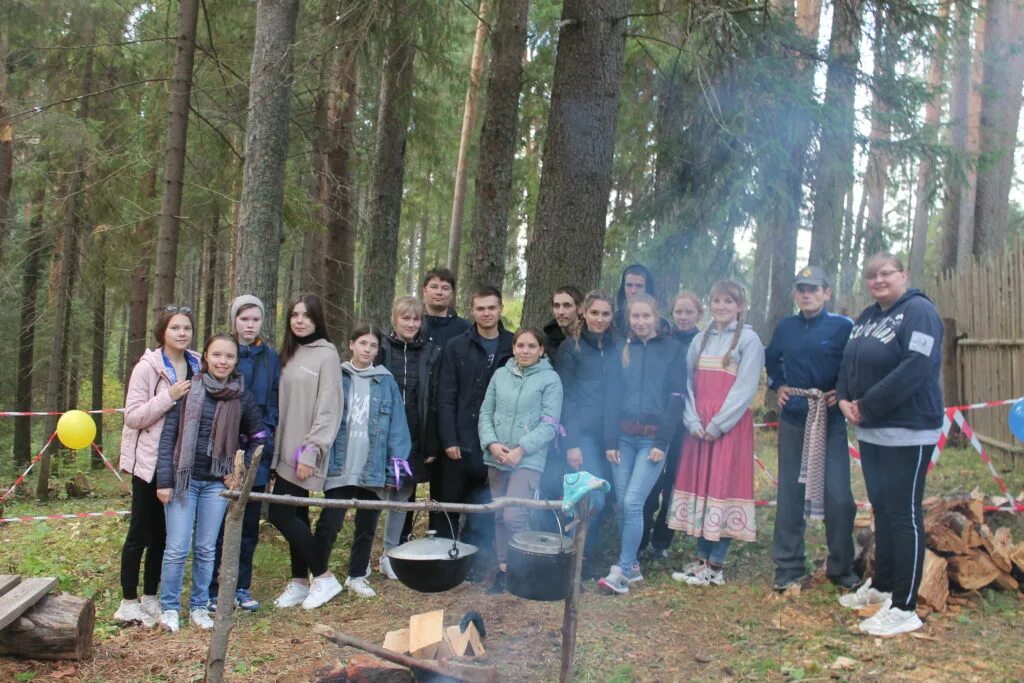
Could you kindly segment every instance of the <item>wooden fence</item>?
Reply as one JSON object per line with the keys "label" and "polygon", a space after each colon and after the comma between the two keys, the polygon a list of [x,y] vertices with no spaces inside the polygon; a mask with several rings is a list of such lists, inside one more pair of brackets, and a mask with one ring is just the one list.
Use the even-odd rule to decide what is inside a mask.
{"label": "wooden fence", "polygon": [[[974,261],[969,267],[944,274],[926,289],[947,325],[946,335],[951,339],[942,349],[952,357],[944,360],[944,390],[946,405],[1015,398],[1024,395],[1024,245],[1018,240],[995,258]],[[977,409],[965,414],[984,444],[995,451],[1019,456],[1024,455],[1024,445],[1010,433],[1007,423],[1008,407]]]}

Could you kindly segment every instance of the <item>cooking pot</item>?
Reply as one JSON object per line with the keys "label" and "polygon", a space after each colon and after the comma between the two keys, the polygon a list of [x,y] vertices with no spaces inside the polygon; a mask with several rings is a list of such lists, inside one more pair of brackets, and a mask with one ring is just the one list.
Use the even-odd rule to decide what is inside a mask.
{"label": "cooking pot", "polygon": [[507,590],[520,598],[543,601],[564,600],[568,594],[570,575],[574,562],[575,549],[572,540],[556,533],[536,531],[525,531],[514,534],[509,543],[507,570]]}
{"label": "cooking pot", "polygon": [[430,531],[426,537],[409,541],[394,548],[386,553],[390,560],[391,567],[402,584],[419,592],[430,593],[447,591],[459,585],[467,578],[478,547],[455,540],[436,537],[434,531]]}

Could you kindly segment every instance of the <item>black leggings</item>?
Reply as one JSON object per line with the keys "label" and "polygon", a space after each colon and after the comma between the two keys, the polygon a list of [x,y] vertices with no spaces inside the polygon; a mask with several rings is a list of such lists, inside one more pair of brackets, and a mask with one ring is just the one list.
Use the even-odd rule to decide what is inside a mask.
{"label": "black leggings", "polygon": [[145,550],[145,563],[143,595],[157,596],[161,575],[161,570],[166,537],[164,506],[156,497],[156,477],[149,483],[133,474],[132,483],[131,513],[128,531],[122,548],[120,577],[123,597],[129,600],[138,599],[138,589],[140,568]]}
{"label": "black leggings", "polygon": [[861,460],[868,496],[874,511],[876,556],[872,587],[882,592],[892,592],[892,606],[907,611],[916,608],[925,552],[925,538],[922,503],[926,474],[934,445],[906,446],[883,446],[860,441]]}
{"label": "black leggings", "polygon": [[[331,552],[338,533],[342,527],[346,510],[338,508],[326,508],[322,510],[314,532],[310,527],[308,508],[271,504],[268,511],[269,519],[289,543],[292,578],[306,580],[311,573],[315,578],[327,572]],[[352,577],[364,576],[367,570],[380,512],[375,510],[357,510],[355,516],[355,529],[350,555],[348,575]],[[350,499],[377,500],[377,496],[370,491],[352,486],[335,488],[325,491],[325,497],[331,499]],[[274,484],[274,494],[309,497],[308,491],[279,477]]]}

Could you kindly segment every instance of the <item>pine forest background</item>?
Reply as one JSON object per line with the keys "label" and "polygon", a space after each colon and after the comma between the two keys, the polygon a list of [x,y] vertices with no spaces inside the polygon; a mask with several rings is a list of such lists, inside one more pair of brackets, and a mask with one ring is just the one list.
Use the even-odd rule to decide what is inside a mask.
{"label": "pine forest background", "polygon": [[[737,0],[222,0],[7,0],[0,8],[0,328],[10,347],[0,358],[0,408],[18,410],[119,406],[126,374],[148,344],[154,310],[174,301],[197,311],[196,345],[226,326],[227,303],[234,293],[252,292],[273,303],[264,329],[279,344],[283,303],[300,291],[317,291],[327,299],[330,331],[337,342],[356,320],[385,321],[394,295],[417,292],[424,271],[446,263],[460,275],[459,310],[475,284],[501,285],[509,324],[546,322],[550,291],[565,283],[615,290],[623,266],[640,261],[654,270],[662,302],[682,287],[705,293],[715,278],[734,277],[749,287],[752,323],[763,336],[789,311],[792,274],[810,258],[836,277],[837,309],[855,313],[863,302],[859,272],[865,255],[887,248],[906,258],[914,281],[926,289],[938,274],[1002,252],[1024,232],[1019,173],[1015,175],[1024,62],[1024,4],[1019,0],[776,0],[762,4]],[[2,420],[0,469],[26,463],[53,427],[52,421]],[[108,418],[108,441],[121,422]]]}

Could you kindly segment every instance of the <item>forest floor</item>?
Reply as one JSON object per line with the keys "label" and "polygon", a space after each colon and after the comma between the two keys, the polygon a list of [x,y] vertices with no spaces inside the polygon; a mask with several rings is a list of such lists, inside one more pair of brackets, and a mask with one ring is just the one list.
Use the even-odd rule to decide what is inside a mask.
{"label": "forest floor", "polygon": [[[769,507],[758,509],[758,542],[735,545],[729,557],[726,586],[700,589],[673,583],[668,574],[690,559],[694,542],[677,537],[670,561],[644,567],[645,580],[624,596],[604,597],[588,582],[580,607],[577,680],[588,681],[781,680],[914,680],[1006,681],[1024,679],[1024,604],[1019,595],[988,590],[974,595],[968,605],[928,616],[922,631],[887,641],[858,635],[856,617],[836,605],[837,590],[828,583],[817,583],[794,595],[777,596],[771,590],[770,538],[774,511]],[[497,664],[503,681],[552,681],[557,679],[562,605],[485,595],[486,584],[465,584],[444,594],[420,595],[374,572],[371,582],[379,596],[368,601],[346,592],[317,612],[273,609],[272,599],[283,587],[288,571],[287,548],[277,531],[264,522],[255,563],[254,592],[265,606],[256,613],[238,613],[229,651],[228,674],[231,681],[300,681],[338,655],[339,650],[311,633],[311,625],[320,623],[380,643],[386,631],[405,626],[411,614],[444,607],[450,624],[472,608],[487,620],[486,663]],[[127,518],[98,518],[0,525],[0,573],[58,577],[61,589],[96,599],[97,615],[94,656],[81,663],[0,659],[1,681],[201,681],[209,635],[186,626],[176,635],[114,625],[110,619],[119,598],[118,565]],[[993,495],[999,491],[975,452],[949,448],[929,478],[927,495],[945,495],[979,489]],[[130,500],[109,471],[89,474],[98,493],[88,499],[57,499],[44,506],[21,496],[6,506],[6,516],[125,509]],[[808,558],[820,563],[825,555],[823,526],[814,524],[808,534]],[[988,521],[992,527],[1011,526],[1015,541],[1024,540],[1024,519],[1004,514]],[[774,435],[759,435],[759,454],[770,470],[775,471]],[[1003,475],[1013,492],[1024,490],[1024,467],[1005,465]],[[344,574],[347,561],[347,524],[331,562],[335,571]],[[770,482],[758,473],[758,496],[774,498]],[[857,499],[864,499],[863,481],[857,467],[852,468]],[[65,467],[66,476],[84,462]]]}

